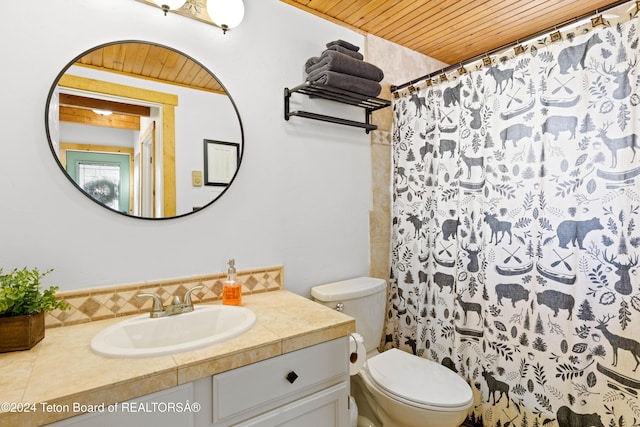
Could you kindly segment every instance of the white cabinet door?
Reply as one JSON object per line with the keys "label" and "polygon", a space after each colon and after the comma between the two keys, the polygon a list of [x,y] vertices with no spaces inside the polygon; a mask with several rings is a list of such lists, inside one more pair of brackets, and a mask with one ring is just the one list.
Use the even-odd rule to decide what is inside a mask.
{"label": "white cabinet door", "polygon": [[240,427],[323,427],[348,427],[349,417],[348,401],[349,397],[349,382],[344,382],[301,399],[262,415],[236,425]]}
{"label": "white cabinet door", "polygon": [[309,347],[219,374],[213,376],[213,424],[217,427],[230,427],[260,414],[264,414],[276,408],[281,408],[288,404],[340,383],[349,382],[348,369],[348,339],[345,337]]}
{"label": "white cabinet door", "polygon": [[[193,389],[193,382],[176,387],[154,393],[138,398],[112,405],[105,405],[104,412],[98,412],[88,413],[59,421],[48,425],[52,427],[130,427],[149,426],[160,427],[193,426],[193,411],[198,411],[203,409],[191,406],[194,402]],[[70,405],[70,411],[75,410]],[[184,408],[189,405],[188,409]]]}

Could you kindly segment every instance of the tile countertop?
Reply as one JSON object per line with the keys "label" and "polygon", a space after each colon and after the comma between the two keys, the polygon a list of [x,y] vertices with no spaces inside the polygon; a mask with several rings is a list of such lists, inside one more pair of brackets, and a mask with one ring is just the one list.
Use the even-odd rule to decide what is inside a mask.
{"label": "tile countertop", "polygon": [[[253,311],[258,319],[253,328],[241,335],[228,341],[192,351],[163,356],[134,359],[123,359],[103,357],[92,352],[90,342],[95,334],[106,327],[124,320],[126,317],[98,321],[46,330],[44,339],[31,350],[0,354],[0,426],[38,426],[80,414],[55,412],[50,405],[106,405],[123,401],[179,385],[286,353],[348,335],[355,331],[355,319],[285,290],[243,296],[243,306]],[[36,412],[24,412],[34,408]]]}

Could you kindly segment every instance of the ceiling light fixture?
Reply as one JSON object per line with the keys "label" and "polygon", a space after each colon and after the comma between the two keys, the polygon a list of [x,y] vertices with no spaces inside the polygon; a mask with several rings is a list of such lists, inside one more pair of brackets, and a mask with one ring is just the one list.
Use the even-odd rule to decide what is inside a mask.
{"label": "ceiling light fixture", "polygon": [[206,4],[208,13],[214,23],[222,29],[224,34],[230,29],[238,26],[243,20],[245,10],[244,5],[242,0],[207,0]]}
{"label": "ceiling light fixture", "polygon": [[109,116],[113,114],[113,112],[109,110],[99,109],[92,109],[93,112],[103,117]]}
{"label": "ceiling light fixture", "polygon": [[168,12],[174,13],[212,25],[222,29],[225,34],[230,29],[237,27],[243,21],[245,10],[243,0],[135,0],[146,4],[156,6],[161,8],[166,16]]}
{"label": "ceiling light fixture", "polygon": [[180,8],[185,4],[185,0],[153,0],[153,2],[160,6],[166,16],[168,11],[171,10],[175,10]]}

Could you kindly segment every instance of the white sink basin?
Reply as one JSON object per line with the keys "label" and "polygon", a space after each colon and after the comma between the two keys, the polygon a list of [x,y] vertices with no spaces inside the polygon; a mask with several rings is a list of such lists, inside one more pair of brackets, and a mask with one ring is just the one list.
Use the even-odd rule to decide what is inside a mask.
{"label": "white sink basin", "polygon": [[94,352],[106,356],[120,358],[136,358],[171,354],[203,347],[231,339],[247,331],[254,325],[256,318],[253,312],[243,307],[219,305],[195,305],[194,311],[161,318],[150,318],[148,313],[121,322],[104,329],[91,340],[91,348]]}

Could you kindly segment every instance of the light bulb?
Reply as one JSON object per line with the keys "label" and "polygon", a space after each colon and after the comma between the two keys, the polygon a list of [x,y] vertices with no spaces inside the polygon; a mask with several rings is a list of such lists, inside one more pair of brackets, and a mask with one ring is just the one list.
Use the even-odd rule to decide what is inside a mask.
{"label": "light bulb", "polygon": [[242,0],[207,0],[207,11],[213,22],[220,26],[224,32],[239,25],[244,17],[244,5]]}
{"label": "light bulb", "polygon": [[109,110],[99,109],[92,109],[93,112],[99,115],[104,117],[109,116],[113,114],[113,112]]}

